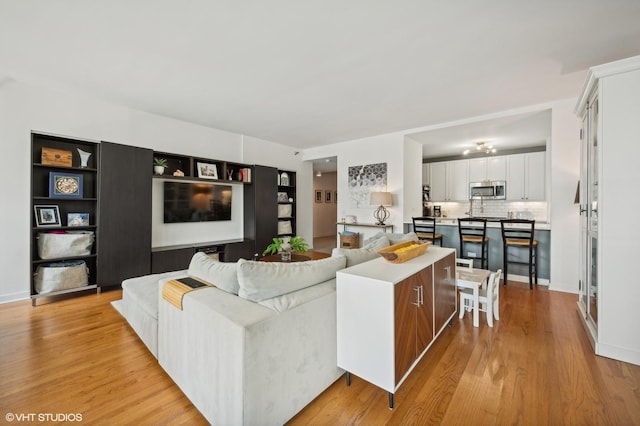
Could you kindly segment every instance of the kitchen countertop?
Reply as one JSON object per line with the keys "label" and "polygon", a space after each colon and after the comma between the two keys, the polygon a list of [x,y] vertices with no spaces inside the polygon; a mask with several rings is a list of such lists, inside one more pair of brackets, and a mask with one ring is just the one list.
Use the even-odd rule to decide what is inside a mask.
{"label": "kitchen countertop", "polygon": [[[454,226],[458,226],[458,218],[442,217],[440,218],[436,218],[436,225]],[[500,219],[508,219],[506,218],[490,217],[486,217],[487,221],[487,228],[500,228]],[[550,230],[551,226],[549,222],[545,221],[536,221],[535,226],[535,230]],[[412,222],[407,222],[407,223],[412,225]]]}

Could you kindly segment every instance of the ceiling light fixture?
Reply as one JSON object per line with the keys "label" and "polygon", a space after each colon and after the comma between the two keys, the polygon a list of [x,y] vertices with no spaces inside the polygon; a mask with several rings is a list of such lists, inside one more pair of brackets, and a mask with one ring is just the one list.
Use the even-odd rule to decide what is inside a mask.
{"label": "ceiling light fixture", "polygon": [[[485,142],[476,142],[476,148],[474,152],[477,153],[491,154],[496,153],[496,149],[491,145],[490,145]],[[467,149],[463,151],[463,155],[467,155],[471,153],[472,151],[471,149]]]}

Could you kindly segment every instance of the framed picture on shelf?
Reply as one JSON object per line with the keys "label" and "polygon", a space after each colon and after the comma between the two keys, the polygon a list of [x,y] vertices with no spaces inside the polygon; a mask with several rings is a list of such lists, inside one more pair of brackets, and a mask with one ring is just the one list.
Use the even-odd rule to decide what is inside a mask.
{"label": "framed picture on shelf", "polygon": [[318,203],[322,203],[323,198],[322,194],[322,190],[315,190],[315,202]]}
{"label": "framed picture on shelf", "polygon": [[78,226],[89,226],[89,213],[67,213],[67,226],[71,227]]}
{"label": "framed picture on shelf", "polygon": [[52,226],[61,226],[60,218],[59,209],[57,205],[35,205],[34,208],[35,218],[37,227]]}
{"label": "framed picture on shelf", "polygon": [[83,177],[81,174],[77,174],[57,172],[49,172],[49,198],[83,198]]}
{"label": "framed picture on shelf", "polygon": [[331,203],[332,201],[332,191],[330,190],[325,190],[325,202],[327,203]]}
{"label": "framed picture on shelf", "polygon": [[197,177],[207,179],[218,179],[218,175],[217,166],[214,164],[205,163],[201,162],[197,162]]}
{"label": "framed picture on shelf", "polygon": [[285,192],[278,192],[277,195],[277,202],[282,202],[284,203],[289,202],[289,198],[287,193]]}

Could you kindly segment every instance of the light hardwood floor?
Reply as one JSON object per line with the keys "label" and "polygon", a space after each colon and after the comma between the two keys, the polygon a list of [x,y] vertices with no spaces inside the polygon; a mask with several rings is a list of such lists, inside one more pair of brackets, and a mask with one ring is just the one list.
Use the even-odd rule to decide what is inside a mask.
{"label": "light hardwood floor", "polygon": [[[480,328],[471,327],[471,314],[446,329],[395,395],[395,409],[388,410],[386,392],[354,376],[349,388],[341,378],[289,422],[293,425],[467,424],[596,425],[640,425],[640,367],[594,356],[575,309],[576,295],[551,292],[541,288],[531,290],[517,283],[501,288],[501,319],[489,329],[482,313]],[[0,305],[0,423],[4,422],[7,414],[81,414],[83,423],[113,425],[206,424],[205,420],[172,382],[120,315],[108,303],[120,298],[120,290],[97,295],[93,294],[32,307],[27,301]]]}

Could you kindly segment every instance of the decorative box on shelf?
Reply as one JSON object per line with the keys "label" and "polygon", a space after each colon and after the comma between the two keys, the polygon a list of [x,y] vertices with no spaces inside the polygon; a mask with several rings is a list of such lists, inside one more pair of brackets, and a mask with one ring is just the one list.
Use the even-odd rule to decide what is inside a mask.
{"label": "decorative box on shelf", "polygon": [[48,147],[42,147],[41,152],[41,164],[46,165],[58,166],[63,167],[72,167],[72,152],[68,150],[50,148]]}
{"label": "decorative box on shelf", "polygon": [[400,243],[395,244],[377,251],[383,258],[391,263],[402,263],[418,256],[423,255],[431,244],[430,242],[405,241]]}

